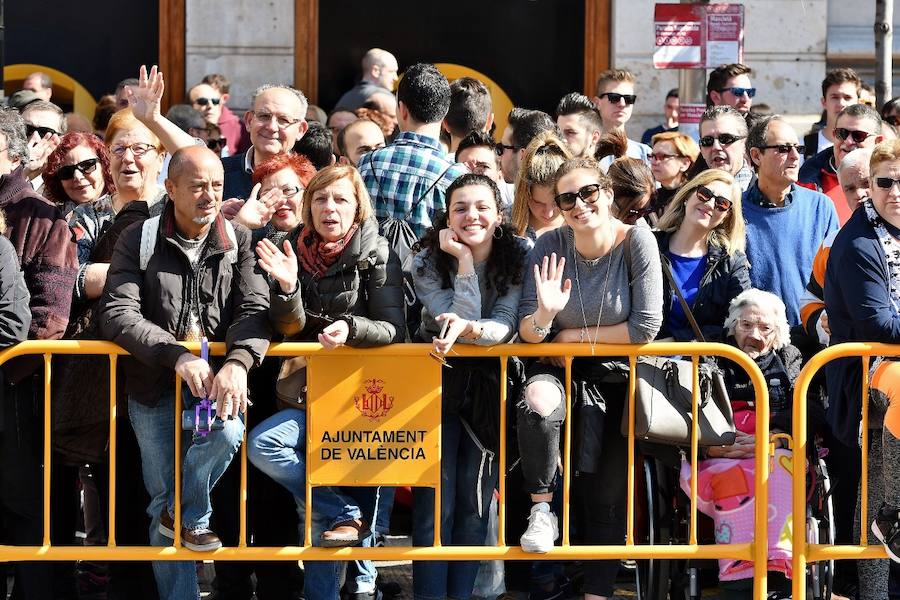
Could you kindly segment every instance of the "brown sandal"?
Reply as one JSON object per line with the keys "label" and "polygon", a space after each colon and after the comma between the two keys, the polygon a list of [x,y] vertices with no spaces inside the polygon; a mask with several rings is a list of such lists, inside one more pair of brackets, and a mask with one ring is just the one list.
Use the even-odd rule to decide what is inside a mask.
{"label": "brown sandal", "polygon": [[363,520],[352,520],[339,523],[329,530],[322,533],[320,539],[320,545],[323,547],[337,547],[354,546],[370,535],[371,531],[367,523]]}

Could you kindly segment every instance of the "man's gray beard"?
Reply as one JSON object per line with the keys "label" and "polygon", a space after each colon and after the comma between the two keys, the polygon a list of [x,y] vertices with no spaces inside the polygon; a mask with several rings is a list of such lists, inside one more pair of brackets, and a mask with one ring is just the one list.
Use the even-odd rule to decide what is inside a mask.
{"label": "man's gray beard", "polygon": [[192,219],[195,224],[204,225],[208,225],[214,222],[216,215],[208,215],[210,216],[199,217],[195,217]]}

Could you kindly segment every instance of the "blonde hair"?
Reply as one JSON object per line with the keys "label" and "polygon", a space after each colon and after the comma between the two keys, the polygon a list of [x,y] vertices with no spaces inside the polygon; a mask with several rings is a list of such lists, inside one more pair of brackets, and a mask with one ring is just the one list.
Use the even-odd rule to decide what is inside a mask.
{"label": "blonde hair", "polygon": [[552,187],[557,169],[573,156],[566,145],[553,131],[546,131],[537,135],[526,148],[521,162],[521,166],[516,178],[513,204],[511,212],[512,228],[517,235],[523,236],[528,226],[530,213],[529,202],[532,196],[532,186],[537,185],[543,185]]}
{"label": "blonde hair", "polygon": [[136,118],[130,108],[125,108],[114,113],[110,119],[106,128],[104,138],[105,144],[109,147],[116,135],[122,131],[133,129],[137,127],[145,129],[149,134],[152,144],[160,153],[164,151],[164,147],[158,137],[154,134],[142,123]]}
{"label": "blonde hair", "polygon": [[361,223],[373,215],[371,200],[364,183],[357,169],[350,165],[333,165],[324,168],[316,173],[309,182],[303,194],[304,199],[301,206],[301,216],[303,224],[312,227],[311,203],[315,193],[341,179],[349,179],[354,191],[357,203],[357,207],[354,222]]}
{"label": "blonde hair", "polygon": [[744,251],[746,243],[745,234],[745,225],[741,205],[741,190],[730,173],[716,169],[710,169],[702,172],[689,181],[681,188],[668,205],[657,226],[660,231],[673,232],[679,229],[683,222],[685,215],[685,206],[689,196],[695,192],[698,187],[705,186],[714,181],[720,181],[730,186],[731,190],[730,198],[732,205],[722,222],[707,233],[707,243],[724,249],[726,253],[730,255],[737,251]]}
{"label": "blonde hair", "polygon": [[626,82],[634,84],[635,82],[635,77],[630,71],[622,69],[609,69],[600,73],[597,80],[596,93],[598,96],[604,92],[607,84],[613,82]]}
{"label": "blonde hair", "polygon": [[660,142],[667,142],[672,144],[679,156],[690,158],[691,162],[695,162],[700,152],[699,145],[689,136],[679,132],[661,132],[653,136],[651,140],[651,147]]}
{"label": "blonde hair", "polygon": [[870,159],[870,176],[874,176],[876,168],[880,163],[897,160],[900,160],[900,140],[896,139],[889,139],[881,142],[875,146]]}

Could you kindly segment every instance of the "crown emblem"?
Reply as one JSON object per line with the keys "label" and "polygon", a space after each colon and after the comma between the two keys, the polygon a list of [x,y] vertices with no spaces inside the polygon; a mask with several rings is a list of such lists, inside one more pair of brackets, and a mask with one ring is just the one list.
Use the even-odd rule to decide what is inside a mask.
{"label": "crown emblem", "polygon": [[372,421],[378,421],[389,413],[394,404],[394,397],[384,392],[384,380],[376,378],[371,378],[364,381],[363,386],[364,392],[354,397],[354,404],[358,411]]}

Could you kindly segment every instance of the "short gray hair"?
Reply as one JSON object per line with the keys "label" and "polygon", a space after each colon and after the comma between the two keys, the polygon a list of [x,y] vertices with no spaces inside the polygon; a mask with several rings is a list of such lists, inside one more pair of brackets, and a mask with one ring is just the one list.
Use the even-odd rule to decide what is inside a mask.
{"label": "short gray hair", "polygon": [[37,100],[26,105],[21,112],[24,118],[29,112],[39,111],[55,113],[59,120],[59,126],[55,129],[60,135],[65,134],[67,130],[67,123],[65,115],[61,108],[57,105],[49,101]]}
{"label": "short gray hair", "polygon": [[272,89],[283,89],[295,95],[300,102],[302,107],[300,111],[299,117],[305,121],[305,118],[309,103],[304,94],[299,90],[293,87],[283,84],[266,83],[256,88],[251,96],[251,109],[255,104],[255,102],[260,95],[266,91]]}
{"label": "short gray hair", "polygon": [[759,149],[767,145],[767,136],[770,125],[774,122],[779,122],[786,123],[784,117],[778,114],[763,117],[758,120],[749,131],[747,142],[747,149],[755,148]]}
{"label": "short gray hair", "polygon": [[0,131],[6,138],[8,155],[11,160],[17,159],[22,160],[29,158],[26,144],[25,125],[24,120],[21,115],[17,110],[6,107],[0,107]]}
{"label": "short gray hair", "polygon": [[746,121],[739,111],[728,105],[721,105],[708,108],[702,115],[698,126],[701,128],[703,123],[709,121],[714,121],[723,117],[730,117],[735,120],[737,127],[737,134],[741,136],[748,136],[748,130]]}
{"label": "short gray hair", "polygon": [[790,326],[787,320],[785,303],[776,295],[760,289],[751,288],[742,292],[731,301],[724,325],[728,335],[734,336],[737,323],[744,308],[755,306],[759,308],[773,310],[775,319],[775,338],[773,342],[773,350],[779,350],[790,343]]}
{"label": "short gray hair", "polygon": [[841,172],[854,168],[862,169],[863,166],[868,171],[873,148],[856,148],[844,156],[837,170],[837,176],[840,182]]}

